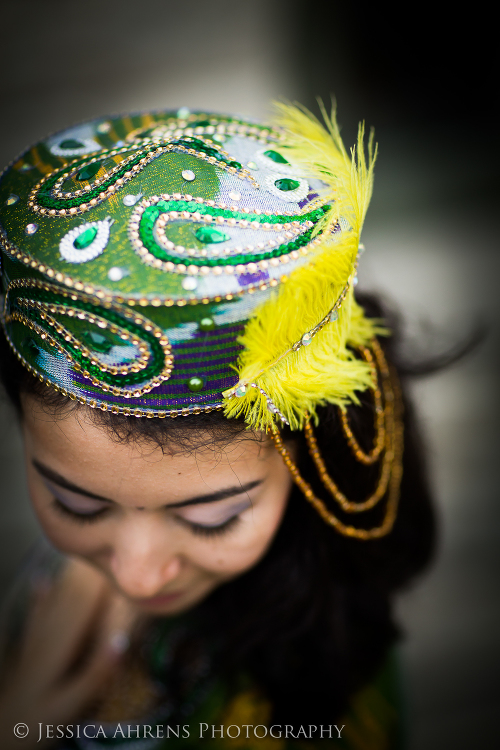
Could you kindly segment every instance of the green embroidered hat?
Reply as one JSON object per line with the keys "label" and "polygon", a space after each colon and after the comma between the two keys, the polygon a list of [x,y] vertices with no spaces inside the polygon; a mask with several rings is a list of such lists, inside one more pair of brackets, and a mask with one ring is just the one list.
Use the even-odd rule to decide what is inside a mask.
{"label": "green embroidered hat", "polygon": [[353,357],[348,345],[367,343],[375,331],[353,299],[360,231],[371,191],[373,158],[366,164],[360,135],[357,159],[347,155],[333,120],[326,131],[316,119],[296,108],[282,106],[278,124],[266,126],[223,115],[178,110],[104,118],[65,130],[36,144],[10,165],[0,178],[0,237],[2,268],[2,323],[9,343],[23,364],[46,384],[85,405],[135,416],[177,416],[224,408],[229,417],[244,414],[250,425],[266,429],[277,418],[297,429],[320,402],[346,403],[373,383],[369,366]]}

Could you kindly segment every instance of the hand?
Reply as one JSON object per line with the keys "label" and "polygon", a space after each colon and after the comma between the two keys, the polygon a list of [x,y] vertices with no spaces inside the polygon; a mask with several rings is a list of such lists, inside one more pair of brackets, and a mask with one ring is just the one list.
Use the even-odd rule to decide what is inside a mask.
{"label": "hand", "polygon": [[[80,717],[87,706],[99,697],[128,643],[127,636],[131,628],[133,616],[132,611],[124,599],[113,593],[102,575],[83,562],[71,560],[59,579],[35,592],[34,603],[26,624],[19,651],[4,680],[0,694],[0,747],[4,750],[29,750],[46,747],[50,740],[38,742],[40,721],[45,731],[45,725],[70,724]],[[29,735],[21,740],[14,735],[14,728],[19,722],[29,727]]]}

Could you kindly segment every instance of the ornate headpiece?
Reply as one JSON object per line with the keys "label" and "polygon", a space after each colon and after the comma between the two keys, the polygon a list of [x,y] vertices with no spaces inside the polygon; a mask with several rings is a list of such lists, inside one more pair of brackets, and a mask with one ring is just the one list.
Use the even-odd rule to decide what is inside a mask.
{"label": "ornate headpiece", "polygon": [[357,149],[347,154],[334,119],[326,118],[327,130],[305,110],[279,104],[276,122],[270,127],[233,117],[182,110],[104,118],[55,134],[26,151],[0,177],[0,236],[3,290],[2,321],[9,344],[25,366],[46,384],[87,406],[138,417],[177,417],[223,408],[228,418],[243,416],[250,426],[265,430],[280,422],[298,430],[327,402],[342,407],[357,400],[356,392],[375,387],[375,369],[368,357],[356,357],[352,349],[367,348],[378,331],[354,299],[361,227],[371,195],[374,157],[370,140],[366,159],[360,126]]}

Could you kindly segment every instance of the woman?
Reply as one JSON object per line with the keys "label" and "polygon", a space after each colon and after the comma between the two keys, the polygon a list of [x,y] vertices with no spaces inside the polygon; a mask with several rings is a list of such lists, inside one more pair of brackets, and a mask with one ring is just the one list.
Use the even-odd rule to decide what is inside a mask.
{"label": "woman", "polygon": [[21,722],[25,748],[34,745],[157,747],[167,741],[184,745],[310,747],[321,741],[348,748],[396,748],[401,734],[393,646],[398,633],[391,614],[392,595],[426,565],[432,549],[432,515],[410,411],[404,398],[379,307],[373,300],[354,300],[360,233],[371,193],[374,157],[370,142],[366,161],[361,128],[356,155],[347,156],[334,120],[325,117],[328,129],[302,110],[282,105],[273,128],[184,110],[101,120],[53,136],[25,153],[2,177],[3,380],[23,422],[30,495],[46,536],[63,555],[43,553],[28,598],[28,613],[10,648],[2,695],[2,747],[18,746],[12,728]]}

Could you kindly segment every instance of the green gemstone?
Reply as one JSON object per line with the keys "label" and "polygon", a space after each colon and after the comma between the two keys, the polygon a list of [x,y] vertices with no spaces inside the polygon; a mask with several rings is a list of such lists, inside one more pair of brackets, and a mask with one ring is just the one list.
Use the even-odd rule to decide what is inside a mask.
{"label": "green gemstone", "polygon": [[82,181],[91,180],[98,172],[101,167],[102,163],[100,160],[95,162],[91,163],[81,169],[78,173],[76,178],[78,181]]}
{"label": "green gemstone", "polygon": [[289,178],[282,178],[275,181],[274,184],[278,189],[284,192],[292,191],[296,189],[300,186],[300,181]]}
{"label": "green gemstone", "polygon": [[107,354],[113,348],[113,343],[108,340],[105,336],[94,331],[89,331],[82,334],[92,348],[98,352]]}
{"label": "green gemstone", "polygon": [[78,140],[74,139],[68,139],[59,143],[59,147],[63,149],[81,149],[85,144]]}
{"label": "green gemstone", "polygon": [[40,353],[40,349],[36,342],[33,338],[29,337],[30,338],[25,338],[22,342],[23,347],[28,354],[28,356],[36,356]]}
{"label": "green gemstone", "polygon": [[81,250],[86,248],[91,245],[95,238],[98,232],[98,228],[94,226],[88,228],[84,231],[74,240],[73,244],[75,248]]}
{"label": "green gemstone", "polygon": [[204,386],[204,382],[203,379],[197,376],[195,376],[190,378],[187,382],[187,387],[193,392],[198,392],[202,390]]}
{"label": "green gemstone", "polygon": [[198,240],[204,243],[209,244],[220,243],[228,240],[231,238],[229,234],[209,227],[201,227],[195,231],[195,235]]}
{"label": "green gemstone", "polygon": [[265,156],[273,161],[273,162],[281,164],[289,164],[289,162],[278,152],[273,150],[269,150],[265,152],[264,153],[264,157]]}
{"label": "green gemstone", "polygon": [[209,317],[204,317],[206,318],[201,319],[199,323],[199,329],[202,331],[209,331],[214,329],[215,327],[215,323],[213,319]]}

